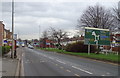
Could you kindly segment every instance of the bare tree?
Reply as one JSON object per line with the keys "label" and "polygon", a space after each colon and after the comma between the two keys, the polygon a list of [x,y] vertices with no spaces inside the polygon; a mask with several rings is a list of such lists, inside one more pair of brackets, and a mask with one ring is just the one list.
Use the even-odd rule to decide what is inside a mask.
{"label": "bare tree", "polygon": [[78,18],[78,28],[81,27],[92,27],[99,28],[108,29],[109,28],[110,29],[112,25],[113,27],[113,18],[109,10],[106,10],[103,6],[97,5],[95,6],[89,6],[88,8],[83,14],[79,20]]}
{"label": "bare tree", "polygon": [[44,38],[48,38],[48,31],[46,30],[44,31],[43,32],[42,37]]}
{"label": "bare tree", "polygon": [[64,31],[60,29],[56,29],[51,27],[50,29],[51,31],[51,37],[57,41],[58,47],[60,49],[62,49],[62,44],[61,43],[62,39],[66,38],[67,36],[67,32]]}
{"label": "bare tree", "polygon": [[120,1],[118,4],[118,7],[114,7],[113,10],[114,23],[114,26],[117,26],[115,27],[114,28],[115,32],[117,28],[118,31],[120,31]]}
{"label": "bare tree", "polygon": [[46,48],[46,39],[48,39],[48,31],[46,30],[44,31],[43,32],[42,36],[43,48]]}

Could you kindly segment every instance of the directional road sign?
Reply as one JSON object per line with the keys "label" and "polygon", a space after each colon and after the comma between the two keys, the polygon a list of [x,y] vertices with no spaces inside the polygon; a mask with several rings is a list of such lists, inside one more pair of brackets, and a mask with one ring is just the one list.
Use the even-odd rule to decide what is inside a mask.
{"label": "directional road sign", "polygon": [[85,27],[85,38],[84,36],[85,40],[85,43],[83,44],[97,45],[110,45],[110,38],[109,29],[101,29],[97,28]]}

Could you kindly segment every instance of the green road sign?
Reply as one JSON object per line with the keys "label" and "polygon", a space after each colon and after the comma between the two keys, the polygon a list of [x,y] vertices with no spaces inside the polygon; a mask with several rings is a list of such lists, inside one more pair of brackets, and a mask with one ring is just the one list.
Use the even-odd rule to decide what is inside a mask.
{"label": "green road sign", "polygon": [[95,28],[85,27],[85,38],[84,36],[85,40],[85,43],[83,44],[97,45],[110,45],[110,38],[109,29],[103,29]]}

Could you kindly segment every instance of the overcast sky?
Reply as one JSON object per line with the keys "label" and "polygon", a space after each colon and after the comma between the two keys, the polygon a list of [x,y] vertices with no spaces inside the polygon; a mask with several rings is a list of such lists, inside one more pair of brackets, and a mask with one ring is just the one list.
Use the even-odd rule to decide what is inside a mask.
{"label": "overcast sky", "polygon": [[[53,27],[62,29],[66,31],[73,32],[75,31],[77,23],[77,19],[79,19],[82,14],[87,8],[87,7],[92,5],[99,4],[109,9],[114,7],[115,5],[116,7],[119,0],[84,0],[86,1],[78,0],[70,0],[60,1],[58,0],[58,2],[55,0],[49,0],[41,1],[43,0],[38,1],[34,0],[32,1],[28,1],[28,0],[25,2],[22,0],[18,2],[18,0],[16,0],[15,5],[15,33],[19,35],[20,38],[25,39],[34,39],[39,38],[39,25],[40,27],[40,31],[42,34],[42,30],[43,31],[50,27]],[[10,31],[12,26],[11,21],[11,4],[10,0],[7,0],[7,2],[2,2],[2,20],[0,17],[0,20],[4,21],[5,27],[6,29],[10,29]]]}

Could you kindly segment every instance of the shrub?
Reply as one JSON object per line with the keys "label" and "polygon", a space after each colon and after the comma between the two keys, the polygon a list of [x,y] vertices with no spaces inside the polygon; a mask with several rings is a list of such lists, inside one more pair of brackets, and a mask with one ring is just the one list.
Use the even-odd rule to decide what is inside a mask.
{"label": "shrub", "polygon": [[[87,53],[88,51],[88,45],[84,45],[84,42],[82,41],[80,41],[72,44],[68,44],[65,49],[67,51],[72,52],[76,52]],[[90,45],[90,52],[92,53],[96,51],[96,46],[92,45]]]}
{"label": "shrub", "polygon": [[10,46],[2,46],[2,55],[3,55],[9,52],[11,48]]}

